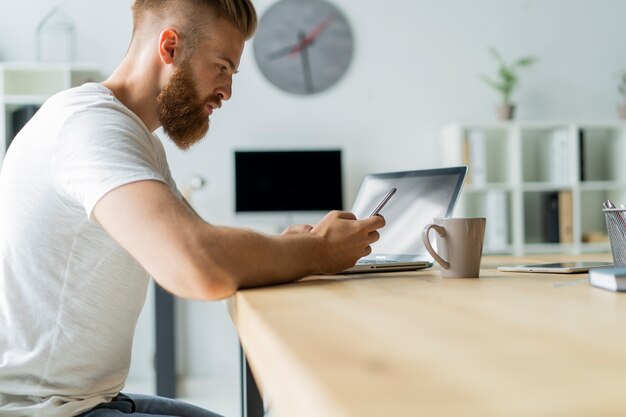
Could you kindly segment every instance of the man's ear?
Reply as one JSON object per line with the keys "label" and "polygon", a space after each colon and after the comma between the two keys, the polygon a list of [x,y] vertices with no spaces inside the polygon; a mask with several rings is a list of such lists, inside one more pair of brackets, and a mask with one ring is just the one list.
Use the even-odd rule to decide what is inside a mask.
{"label": "man's ear", "polygon": [[162,31],[159,37],[159,46],[158,50],[161,61],[165,64],[173,64],[176,55],[180,53],[181,47],[180,41],[180,37],[176,30],[171,28],[169,28]]}

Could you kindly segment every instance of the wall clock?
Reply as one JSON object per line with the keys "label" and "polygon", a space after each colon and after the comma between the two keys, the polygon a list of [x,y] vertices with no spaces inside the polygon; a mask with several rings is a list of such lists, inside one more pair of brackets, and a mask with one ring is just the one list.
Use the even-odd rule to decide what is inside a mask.
{"label": "wall clock", "polygon": [[280,0],[269,8],[261,18],[253,44],[255,59],[263,75],[274,85],[287,92],[304,95],[318,93],[327,89],[337,83],[347,71],[353,55],[353,36],[349,23],[341,11],[333,5],[324,0]]}

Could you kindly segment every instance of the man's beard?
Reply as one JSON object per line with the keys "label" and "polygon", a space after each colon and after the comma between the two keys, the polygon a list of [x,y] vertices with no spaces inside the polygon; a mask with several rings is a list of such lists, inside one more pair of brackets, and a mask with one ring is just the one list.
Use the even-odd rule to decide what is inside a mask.
{"label": "man's beard", "polygon": [[213,94],[202,100],[200,99],[189,61],[185,60],[175,72],[157,97],[157,108],[159,120],[165,132],[179,149],[186,150],[199,141],[205,136],[209,128],[209,119],[206,113],[206,106],[210,103],[216,107],[220,106],[220,98]]}

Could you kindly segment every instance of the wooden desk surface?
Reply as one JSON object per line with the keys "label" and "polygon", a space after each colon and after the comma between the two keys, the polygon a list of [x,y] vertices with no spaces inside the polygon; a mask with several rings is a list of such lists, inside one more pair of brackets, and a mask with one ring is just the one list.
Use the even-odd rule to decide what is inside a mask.
{"label": "wooden desk surface", "polygon": [[[255,376],[274,414],[280,417],[389,416],[595,416],[626,415],[626,295],[590,287],[586,275],[507,273],[495,271],[497,265],[527,262],[545,262],[563,258],[558,256],[521,257],[484,257],[481,277],[477,279],[441,279],[438,269],[415,272],[335,277],[311,277],[304,281],[282,286],[240,291],[229,300],[231,313]],[[610,255],[585,255],[585,260],[611,260]]]}

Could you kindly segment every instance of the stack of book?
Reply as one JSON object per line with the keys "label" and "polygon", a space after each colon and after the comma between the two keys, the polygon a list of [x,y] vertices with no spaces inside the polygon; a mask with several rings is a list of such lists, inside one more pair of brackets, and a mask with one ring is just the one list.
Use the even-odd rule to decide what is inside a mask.
{"label": "stack of book", "polygon": [[483,186],[487,184],[488,177],[487,172],[487,146],[485,134],[482,129],[472,129],[467,132],[467,136],[464,142],[464,162],[470,169],[466,180],[468,184],[470,183],[477,186]]}
{"label": "stack of book", "polygon": [[589,281],[591,285],[601,288],[613,291],[626,291],[626,267],[613,267],[611,268],[593,268],[589,270]]}
{"label": "stack of book", "polygon": [[544,200],[543,236],[543,240],[548,243],[560,243],[569,244],[573,243],[573,213],[572,192],[564,190],[562,191],[547,193]]}

